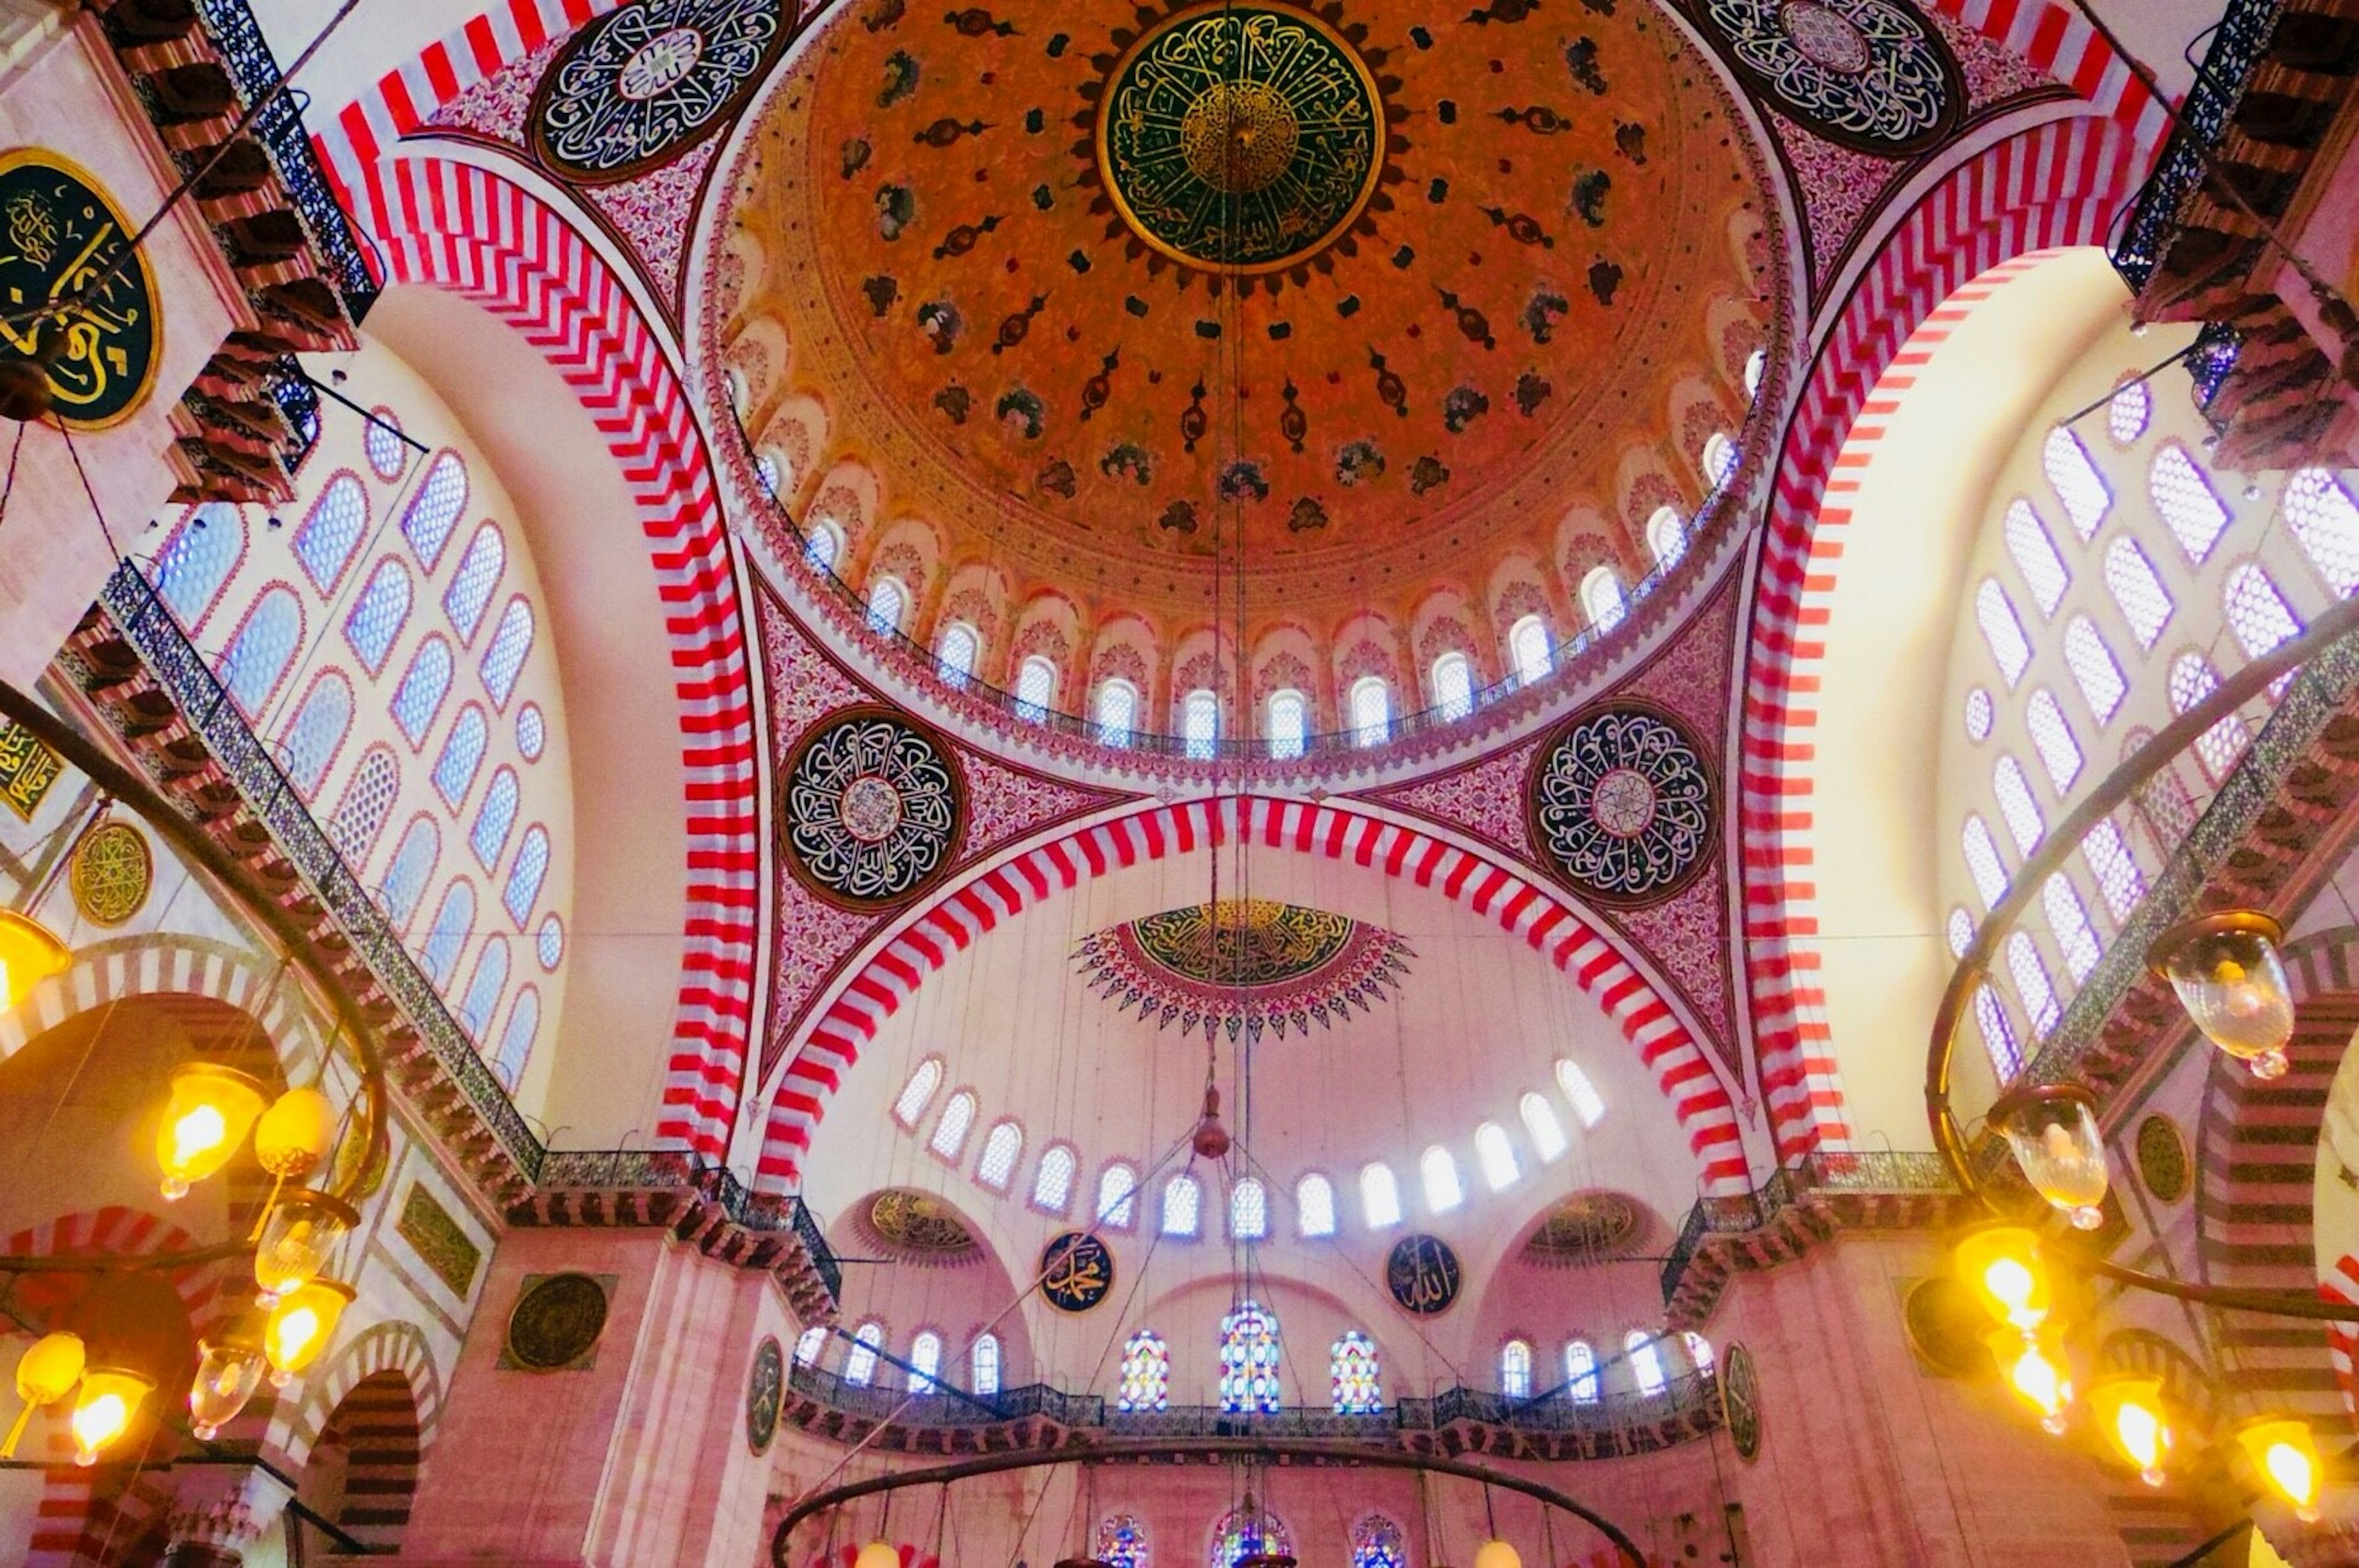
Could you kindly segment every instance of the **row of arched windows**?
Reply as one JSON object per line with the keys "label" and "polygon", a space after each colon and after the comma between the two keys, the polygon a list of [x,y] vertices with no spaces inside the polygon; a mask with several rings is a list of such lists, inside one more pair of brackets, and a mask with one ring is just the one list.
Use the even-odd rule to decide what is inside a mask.
{"label": "row of arched windows", "polygon": [[[890,1354],[886,1328],[881,1321],[870,1318],[851,1334],[839,1373],[845,1383],[864,1387],[876,1380]],[[902,1372],[910,1390],[920,1394],[940,1390],[947,1375],[943,1370],[944,1339],[937,1330],[921,1329],[912,1337]],[[966,1361],[967,1382],[965,1391],[982,1397],[996,1396],[1002,1390],[1003,1344],[995,1334],[986,1330],[976,1334],[969,1342]],[[825,1325],[814,1325],[801,1332],[794,1356],[798,1365],[817,1366],[827,1347],[832,1332]]]}
{"label": "row of arched windows", "polygon": [[[1296,1540],[1293,1532],[1273,1510],[1257,1503],[1233,1509],[1213,1522],[1208,1536],[1205,1568],[1236,1568],[1247,1560],[1294,1559]],[[1408,1568],[1407,1536],[1402,1525],[1386,1515],[1371,1512],[1353,1521],[1348,1535],[1350,1568]],[[1151,1568],[1152,1550],[1147,1528],[1135,1513],[1112,1512],[1099,1521],[1094,1537],[1095,1560],[1112,1568]]]}
{"label": "row of arched windows", "polygon": [[[1047,1144],[1036,1162],[1027,1198],[1033,1209],[1060,1217],[1072,1214],[1082,1159],[1072,1143],[1059,1140]],[[1008,1194],[1014,1185],[1027,1141],[1021,1122],[1002,1117],[984,1133],[972,1172],[976,1184],[995,1194]],[[1522,1180],[1526,1168],[1516,1139],[1497,1121],[1484,1121],[1473,1134],[1473,1169],[1487,1191],[1503,1193]],[[1183,1172],[1166,1178],[1158,1191],[1156,1227],[1162,1235],[1182,1240],[1198,1238],[1206,1230],[1202,1182]],[[929,1151],[950,1164],[963,1162],[980,1115],[980,1101],[973,1090],[961,1087],[943,1100],[926,1141]],[[1100,1169],[1092,1215],[1101,1225],[1124,1231],[1136,1227],[1141,1205],[1137,1167],[1118,1158]],[[1465,1204],[1470,1192],[1456,1154],[1438,1143],[1426,1149],[1418,1161],[1417,1180],[1427,1208],[1435,1215],[1450,1212]],[[1335,1184],[1323,1173],[1310,1172],[1299,1178],[1294,1187],[1295,1233],[1307,1240],[1336,1236],[1340,1214]],[[1533,1156],[1544,1165],[1565,1155],[1571,1141],[1556,1104],[1538,1091],[1526,1091],[1518,1100],[1517,1117]],[[1390,1164],[1378,1161],[1364,1164],[1356,1179],[1362,1223],[1369,1229],[1389,1228],[1405,1218],[1401,1187]],[[1271,1196],[1260,1178],[1244,1175],[1230,1184],[1225,1219],[1232,1240],[1267,1239],[1272,1230]],[[903,1128],[917,1131],[943,1086],[944,1059],[929,1055],[915,1067],[894,1100],[890,1114]],[[1587,1074],[1570,1059],[1559,1058],[1554,1068],[1555,1084],[1581,1129],[1595,1129],[1607,1114],[1604,1101]]]}
{"label": "row of arched windows", "polygon": [[[1561,1378],[1553,1387],[1541,1385],[1531,1341],[1513,1336],[1502,1344],[1498,1366],[1498,1391],[1511,1399],[1535,1399],[1559,1393],[1576,1403],[1596,1403],[1604,1397],[1611,1369],[1588,1340],[1576,1337],[1566,1342],[1561,1354]],[[1665,1349],[1675,1343],[1690,1371],[1701,1377],[1712,1373],[1715,1364],[1711,1344],[1695,1331],[1684,1331],[1674,1341],[1647,1330],[1633,1328],[1625,1335],[1619,1361],[1627,1368],[1627,1387],[1641,1397],[1658,1396],[1669,1389],[1671,1374]]]}

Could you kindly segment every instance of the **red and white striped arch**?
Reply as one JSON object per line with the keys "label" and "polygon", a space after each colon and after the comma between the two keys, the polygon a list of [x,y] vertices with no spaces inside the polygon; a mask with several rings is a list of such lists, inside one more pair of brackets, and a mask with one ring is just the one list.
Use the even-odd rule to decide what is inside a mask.
{"label": "red and white striped arch", "polygon": [[473,299],[511,325],[547,357],[592,416],[636,502],[669,632],[685,782],[688,900],[679,998],[658,1135],[715,1156],[723,1152],[738,1099],[752,1018],[760,887],[757,740],[750,635],[707,451],[686,395],[658,339],[621,280],[565,219],[517,187],[481,168],[425,156],[397,157],[371,170],[376,226],[392,278],[446,288]]}
{"label": "red and white striped arch", "polygon": [[885,1022],[953,956],[1001,923],[1093,876],[1235,841],[1342,860],[1432,889],[1517,935],[1562,970],[1616,1023],[1652,1074],[1686,1131],[1709,1194],[1749,1191],[1751,1177],[1730,1092],[1679,1013],[1598,927],[1549,889],[1415,826],[1376,816],[1347,804],[1233,796],[1158,806],[1060,834],[968,879],[891,931],[806,1032],[772,1094],[757,1168],[757,1185],[777,1191],[793,1184],[832,1095]]}
{"label": "red and white striped arch", "polygon": [[1958,292],[1999,265],[2038,250],[2103,243],[2108,225],[2143,176],[2150,151],[2116,121],[2082,115],[2048,123],[1995,144],[1951,170],[1897,225],[1858,285],[1821,351],[1788,429],[1757,556],[1745,672],[1737,785],[1745,945],[1760,1080],[1781,1159],[1846,1144],[1850,1135],[1820,987],[1810,848],[1818,663],[1842,545],[1842,509],[1828,503],[1849,438],[1878,412],[1870,396],[1916,330]]}

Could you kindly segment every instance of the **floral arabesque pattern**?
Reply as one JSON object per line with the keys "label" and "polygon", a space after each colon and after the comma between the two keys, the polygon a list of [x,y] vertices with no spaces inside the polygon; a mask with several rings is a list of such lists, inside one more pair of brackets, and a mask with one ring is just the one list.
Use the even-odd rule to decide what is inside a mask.
{"label": "floral arabesque pattern", "polygon": [[951,751],[891,709],[862,706],[843,712],[816,726],[797,750],[780,791],[790,862],[799,877],[821,897],[857,907],[877,908],[903,902],[924,889],[947,865],[959,842],[964,817],[964,787]]}
{"label": "floral arabesque pattern", "polygon": [[1705,863],[1713,824],[1713,784],[1701,748],[1678,720],[1653,708],[1617,705],[1575,717],[1538,753],[1528,791],[1534,841],[1569,882],[1603,903],[1626,905],[1651,904],[1679,892]]}

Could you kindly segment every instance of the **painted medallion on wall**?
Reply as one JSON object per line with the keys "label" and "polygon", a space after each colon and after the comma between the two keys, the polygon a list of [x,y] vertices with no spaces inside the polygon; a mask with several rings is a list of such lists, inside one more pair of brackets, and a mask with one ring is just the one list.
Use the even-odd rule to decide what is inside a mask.
{"label": "painted medallion on wall", "polygon": [[1353,1016],[1387,999],[1408,974],[1414,951],[1404,938],[1389,930],[1327,911],[1266,899],[1225,899],[1178,907],[1101,929],[1082,938],[1073,956],[1090,990],[1159,1027],[1257,1040],[1266,1029],[1282,1037]]}
{"label": "painted medallion on wall", "polygon": [[951,1206],[931,1195],[912,1189],[894,1188],[879,1193],[870,1203],[866,1217],[867,1228],[881,1244],[914,1260],[942,1262],[967,1260],[980,1256],[980,1244]]}
{"label": "painted medallion on wall", "polygon": [[1185,9],[1148,27],[1114,62],[1099,101],[1094,139],[1098,174],[1124,223],[1155,250],[1189,266],[1235,274],[1271,273],[1301,264],[1347,231],[1365,210],[1384,173],[1386,117],[1375,76],[1353,43],[1308,11],[1256,5]]}
{"label": "painted medallion on wall", "polygon": [[1780,107],[1823,137],[1859,151],[1898,157],[1923,152],[1945,140],[1958,125],[1966,97],[1962,75],[1944,40],[1915,8],[1894,0],[1702,0],[1701,14],[1725,38],[1736,66]]}
{"label": "painted medallion on wall", "polygon": [[1757,1378],[1753,1357],[1742,1344],[1732,1342],[1725,1346],[1720,1358],[1718,1378],[1723,1422],[1738,1457],[1749,1463],[1756,1458],[1761,1449],[1762,1430]]}
{"label": "painted medallion on wall", "polygon": [[794,8],[777,0],[637,0],[583,26],[541,78],[528,115],[534,151],[548,166],[580,183],[601,184],[626,179],[674,159],[738,113],[793,36]]}
{"label": "painted medallion on wall", "polygon": [[34,322],[0,323],[0,355],[47,358],[54,415],[71,427],[96,428],[114,424],[135,413],[151,390],[161,348],[159,310],[152,277],[144,257],[130,248],[131,226],[90,174],[54,154],[34,148],[0,153],[0,299],[11,313],[29,308],[49,307]]}
{"label": "painted medallion on wall", "polygon": [[869,910],[896,906],[924,892],[946,870],[964,827],[965,795],[962,778],[950,747],[932,731],[884,706],[864,705],[839,710],[813,726],[794,751],[779,786],[788,864],[801,881],[820,897],[850,909]]}
{"label": "painted medallion on wall", "polygon": [[1557,1203],[1546,1215],[1525,1244],[1524,1256],[1527,1261],[1555,1267],[1577,1266],[1608,1260],[1623,1253],[1636,1238],[1642,1223],[1642,1211],[1632,1200],[1615,1192],[1593,1190],[1571,1195]]}
{"label": "painted medallion on wall", "polygon": [[1053,1238],[1043,1250],[1039,1266],[1042,1293],[1052,1306],[1068,1313],[1082,1313],[1099,1304],[1109,1294],[1114,1279],[1114,1262],[1110,1250],[1098,1238],[1081,1232],[1065,1232]]}
{"label": "painted medallion on wall", "polygon": [[1537,753],[1527,794],[1532,841],[1571,885],[1602,904],[1634,907],[1658,903],[1681,891],[1706,865],[1714,836],[1714,785],[1702,746],[1684,722],[1650,705],[1625,700],[1574,715]]}
{"label": "painted medallion on wall", "polygon": [[1430,1317],[1446,1312],[1457,1300],[1462,1281],[1460,1263],[1452,1249],[1439,1238],[1426,1234],[1413,1234],[1397,1240],[1386,1257],[1386,1285],[1396,1303],[1413,1314]]}
{"label": "painted medallion on wall", "polygon": [[2158,1113],[2144,1118],[2136,1132],[2136,1152],[2140,1176],[2148,1192],[2159,1202],[2173,1205],[2184,1197],[2190,1186],[2190,1163],[2187,1143],[2178,1126],[2167,1116]]}
{"label": "painted medallion on wall", "polygon": [[775,1437],[782,1407],[785,1380],[785,1364],[781,1346],[777,1338],[766,1336],[757,1345],[748,1374],[745,1417],[747,1440],[751,1452],[757,1456],[766,1452]]}
{"label": "painted medallion on wall", "polygon": [[72,855],[70,875],[71,892],[81,914],[97,925],[110,927],[122,925],[143,908],[152,885],[153,863],[147,839],[136,828],[125,822],[106,821],[92,827],[79,839]]}
{"label": "painted medallion on wall", "polygon": [[508,1322],[506,1354],[515,1366],[533,1371],[576,1369],[585,1366],[603,1330],[608,1314],[607,1288],[595,1277],[578,1272],[565,1272],[544,1276],[529,1276]]}

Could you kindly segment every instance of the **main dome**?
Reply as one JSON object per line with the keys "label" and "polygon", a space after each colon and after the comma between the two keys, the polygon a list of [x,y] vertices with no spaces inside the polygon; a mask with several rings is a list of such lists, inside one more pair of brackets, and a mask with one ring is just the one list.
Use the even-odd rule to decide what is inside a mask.
{"label": "main dome", "polygon": [[954,620],[980,633],[979,677],[1005,684],[1029,653],[1056,658],[1066,708],[1111,673],[1139,687],[1148,730],[1189,686],[1212,685],[1210,650],[1244,622],[1256,692],[1302,684],[1319,721],[1338,716],[1344,683],[1371,672],[1401,683],[1396,710],[1420,706],[1421,672],[1451,647],[1495,679],[1511,621],[1538,612],[1560,642],[1585,625],[1576,585],[1601,565],[1629,584],[1656,565],[1645,527],[1662,507],[1690,517],[1711,490],[1702,447],[1745,421],[1746,360],[1770,340],[1768,238],[1756,166],[1708,67],[1648,0],[1502,1],[1447,21],[1399,0],[1303,8],[1278,1],[1091,13],[1041,0],[940,11],[875,0],[829,24],[774,87],[732,194],[730,243],[745,272],[723,287],[720,341],[748,438],[771,460],[788,513],[843,535],[834,569],[858,588],[889,574],[906,593],[901,629],[929,643]]}

